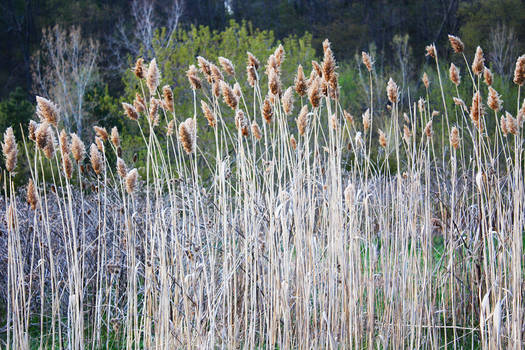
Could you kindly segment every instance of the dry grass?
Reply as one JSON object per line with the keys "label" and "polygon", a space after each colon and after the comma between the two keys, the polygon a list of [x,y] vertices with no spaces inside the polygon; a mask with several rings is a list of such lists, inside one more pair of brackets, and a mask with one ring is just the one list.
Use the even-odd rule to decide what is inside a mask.
{"label": "dry grass", "polygon": [[[524,203],[522,145],[523,109],[499,119],[500,95],[491,90],[496,129],[489,131],[484,122],[493,114],[484,108],[488,88],[480,84],[484,70],[482,49],[477,50],[471,72],[466,56],[464,69],[475,83],[471,96],[446,96],[439,76],[442,100],[433,104],[422,99],[412,105],[399,106],[401,91],[392,78],[384,88],[390,103],[386,122],[373,109],[373,58],[363,52],[363,63],[370,75],[369,100],[361,122],[340,107],[335,60],[328,41],[323,42],[324,61],[306,79],[301,66],[293,89],[281,86],[281,64],[286,55],[281,45],[267,61],[265,79],[258,60],[250,53],[246,70],[251,90],[242,91],[237,83],[238,71],[225,57],[219,60],[223,69],[201,57],[188,71],[189,85],[194,94],[195,113],[191,119],[176,115],[176,100],[168,86],[159,89],[161,71],[154,60],[148,66],[140,59],[134,69],[140,86],[135,102],[122,105],[127,116],[140,127],[145,117],[148,127],[139,129],[147,154],[144,168],[131,169],[132,160],[121,159],[119,131],[96,128],[97,140],[88,148],[74,135],[62,134],[57,148],[59,108],[46,99],[38,98],[40,125],[31,124],[30,139],[22,142],[32,175],[27,189],[14,189],[12,178],[17,156],[11,129],[6,132],[3,149],[9,166],[5,174],[0,244],[1,295],[8,308],[2,341],[8,349],[43,348],[91,349],[260,348],[298,349],[327,348],[523,348],[523,211]],[[197,136],[205,127],[213,130],[215,146],[203,149]],[[454,51],[464,56],[462,41],[451,36]],[[518,60],[515,82],[523,82],[523,60]],[[432,44],[426,50],[438,67],[438,49]],[[438,124],[445,135],[439,141],[433,130]],[[447,110],[446,99],[458,101],[453,111]],[[458,69],[453,66],[452,78],[460,85]],[[371,151],[380,145],[378,159],[371,159]],[[113,152],[119,164],[107,162]],[[203,179],[203,171],[213,174],[210,180]],[[461,101],[474,101],[470,109]],[[450,125],[452,112],[458,125]]]}

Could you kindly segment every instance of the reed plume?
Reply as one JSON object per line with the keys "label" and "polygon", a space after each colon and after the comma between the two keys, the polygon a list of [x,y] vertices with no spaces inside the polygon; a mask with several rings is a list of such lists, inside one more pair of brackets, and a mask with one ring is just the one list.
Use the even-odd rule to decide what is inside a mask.
{"label": "reed plume", "polygon": [[307,114],[308,116],[308,107],[307,105],[303,105],[296,121],[298,131],[300,136],[304,136],[308,123]]}
{"label": "reed plume", "polygon": [[84,159],[85,155],[85,146],[81,139],[79,138],[77,134],[73,133],[71,135],[71,150],[73,157],[77,163],[81,162]]}
{"label": "reed plume", "polygon": [[462,53],[464,50],[464,45],[460,38],[456,36],[450,35],[448,35],[448,38],[453,49],[455,53]]}
{"label": "reed plume", "polygon": [[387,144],[387,139],[385,133],[380,129],[378,129],[379,137],[379,143],[382,148],[386,148]]}
{"label": "reed plume", "polygon": [[36,209],[38,205],[38,196],[33,180],[30,178],[28,182],[26,194],[26,200],[27,202],[30,206],[32,210]]}
{"label": "reed plume", "polygon": [[450,144],[454,149],[458,149],[460,142],[459,129],[455,126],[451,129],[450,140]]}
{"label": "reed plume", "polygon": [[303,97],[306,95],[308,87],[307,84],[302,65],[299,65],[298,67],[296,76],[294,80],[294,87],[296,92],[299,96]]}
{"label": "reed plume", "polygon": [[65,130],[63,128],[59,136],[59,145],[61,150],[61,154],[63,158],[64,157],[70,153],[70,146],[68,140],[67,134]]}
{"label": "reed plume", "polygon": [[472,103],[470,111],[470,116],[473,122],[477,128],[481,130],[480,115],[481,117],[484,113],[481,97],[479,91],[476,91],[472,99]]}
{"label": "reed plume", "polygon": [[120,144],[120,139],[118,130],[116,126],[111,129],[111,141],[115,148],[119,148]]}
{"label": "reed plume", "polygon": [[336,66],[336,62],[332,51],[330,42],[326,38],[323,43],[323,48],[324,58],[322,63],[322,67],[323,77],[326,82],[330,82],[333,78],[333,76],[337,67]]}
{"label": "reed plume", "polygon": [[288,87],[283,95],[282,100],[283,111],[284,111],[286,115],[290,115],[292,113],[293,109],[293,102],[294,104],[293,97],[293,89],[292,87]]}
{"label": "reed plume", "polygon": [[432,119],[428,121],[424,129],[424,132],[428,139],[432,138],[433,134],[432,121]]}
{"label": "reed plume", "polygon": [[18,152],[15,138],[12,127],[8,127],[4,134],[4,141],[2,145],[3,154],[5,158],[5,164],[7,172],[13,172],[16,166],[17,160],[17,156]]}
{"label": "reed plume", "polygon": [[210,64],[211,75],[214,82],[219,82],[224,80],[224,77],[222,73],[218,67],[215,64],[211,63]]}
{"label": "reed plume", "polygon": [[212,78],[211,71],[210,62],[203,57],[202,56],[198,56],[197,58],[198,64],[200,70],[207,79],[210,84],[212,82]]}
{"label": "reed plume", "polygon": [[403,138],[406,143],[409,144],[412,136],[412,133],[409,127],[405,124],[403,127]]}
{"label": "reed plume", "polygon": [[429,80],[428,76],[426,72],[425,71],[422,77],[422,81],[426,89],[430,88],[429,87]]}
{"label": "reed plume", "polygon": [[93,128],[97,136],[101,138],[102,140],[107,141],[109,136],[108,132],[107,131],[104,127],[94,126]]}
{"label": "reed plume", "polygon": [[280,78],[278,73],[275,69],[271,69],[268,74],[268,88],[271,93],[275,96],[277,96],[281,94],[281,85]]}
{"label": "reed plume", "polygon": [[257,71],[260,66],[260,62],[251,52],[247,52],[248,64],[248,65],[253,67]]}
{"label": "reed plume", "polygon": [[369,72],[371,72],[373,68],[373,61],[368,53],[362,51],[361,55],[363,64],[364,64]]}
{"label": "reed plume", "polygon": [[167,126],[167,136],[172,136],[174,132],[175,126],[175,119],[171,119]]}
{"label": "reed plume", "polygon": [[247,80],[249,84],[251,87],[255,87],[255,86],[257,82],[257,75],[255,67],[252,65],[247,65],[246,69],[247,73]]}
{"label": "reed plume", "polygon": [[148,67],[148,69],[146,79],[146,83],[149,89],[151,97],[152,96],[156,94],[156,90],[159,85],[160,81],[160,72],[158,68],[157,63],[155,58],[153,58]]}
{"label": "reed plume", "polygon": [[483,72],[484,68],[484,63],[485,59],[484,58],[483,51],[479,45],[476,50],[475,56],[472,65],[472,70],[475,75],[479,75]]}
{"label": "reed plume", "polygon": [[293,134],[292,136],[291,134],[290,139],[290,145],[293,150],[296,150],[297,148],[297,142]]}
{"label": "reed plume", "polygon": [[36,95],[37,107],[36,112],[40,119],[56,127],[57,127],[59,120],[59,111],[57,106],[51,101],[45,98]]}
{"label": "reed plume", "polygon": [[436,49],[434,44],[432,44],[427,46],[426,45],[425,51],[426,49],[426,53],[425,56],[429,56],[435,59],[436,57]]}
{"label": "reed plume", "polygon": [[508,127],[507,129],[507,124],[506,119],[504,115],[501,115],[500,120],[500,127],[503,134],[503,136],[505,136],[506,137],[509,132]]}
{"label": "reed plume", "polygon": [[461,81],[459,70],[452,62],[449,69],[449,76],[451,81],[458,87]]}
{"label": "reed plume", "polygon": [[66,178],[71,179],[73,170],[71,159],[69,155],[69,154],[62,155],[63,172],[66,177]]}
{"label": "reed plume", "polygon": [[162,89],[163,93],[163,105],[168,111],[173,112],[174,112],[174,101],[173,94],[172,90],[169,85],[165,85]]}
{"label": "reed plume", "polygon": [[222,94],[224,102],[233,110],[237,109],[238,101],[237,97],[234,93],[232,89],[226,82],[222,81],[221,80],[220,85]]}
{"label": "reed plume", "polygon": [[[146,104],[144,100],[141,95],[137,92],[135,96],[135,98],[133,102],[133,106],[139,114],[144,112],[146,109]],[[137,117],[138,119],[138,116]]]}
{"label": "reed plume", "polygon": [[525,54],[517,58],[514,74],[513,82],[521,87],[525,81]]}
{"label": "reed plume", "polygon": [[43,147],[43,151],[46,158],[51,159],[55,155],[56,147],[56,141],[54,133],[52,128],[48,125],[46,129],[45,130],[45,146]]}
{"label": "reed plume", "polygon": [[196,90],[201,89],[202,85],[200,77],[199,79],[197,68],[193,65],[190,65],[189,68],[186,73],[189,82],[193,90]]}
{"label": "reed plume", "polygon": [[483,74],[484,76],[484,82],[487,86],[491,86],[493,83],[493,75],[489,68],[485,67],[484,68]]}
{"label": "reed plume", "polygon": [[216,125],[216,120],[215,115],[209,107],[205,101],[201,100],[201,107],[202,111],[208,122],[208,125],[212,127],[215,127]]}
{"label": "reed plume", "polygon": [[247,136],[249,133],[249,125],[243,111],[239,109],[239,110],[236,111],[235,119],[235,123],[236,127],[242,135],[243,136]]}
{"label": "reed plume", "polygon": [[188,154],[194,153],[196,146],[196,127],[194,118],[189,118],[180,124],[179,129],[179,140],[184,150]]}
{"label": "reed plume", "polygon": [[320,82],[320,78],[317,78],[312,81],[308,89],[308,97],[311,105],[315,108],[319,107],[320,102],[321,98],[321,94],[320,87],[321,89]]}
{"label": "reed plume", "polygon": [[509,133],[516,135],[518,134],[518,127],[516,119],[510,113],[506,111],[505,113],[506,117],[506,127]]}
{"label": "reed plume", "polygon": [[365,134],[370,127],[371,120],[370,109],[367,109],[363,115],[362,116],[362,121]]}
{"label": "reed plume", "polygon": [[343,110],[343,116],[346,121],[349,125],[353,124],[354,118],[347,110]]}
{"label": "reed plume", "polygon": [[228,59],[224,57],[219,57],[218,59],[221,66],[226,73],[231,76],[235,76],[235,71],[233,63]]}
{"label": "reed plume", "polygon": [[262,137],[262,135],[259,127],[256,121],[254,120],[252,123],[251,128],[252,134],[255,138],[256,140],[260,140]]}
{"label": "reed plume", "polygon": [[144,79],[145,78],[144,59],[142,58],[137,59],[137,60],[133,69],[135,76],[140,79]]}
{"label": "reed plume", "polygon": [[116,165],[117,171],[120,177],[124,179],[126,177],[127,173],[127,167],[124,160],[118,156]]}
{"label": "reed plume", "polygon": [[38,127],[38,122],[37,124],[34,120],[30,120],[29,124],[28,125],[28,136],[30,140],[35,141],[36,141],[36,131]]}
{"label": "reed plume", "polygon": [[122,106],[128,118],[132,120],[137,121],[139,117],[139,115],[136,108],[134,106],[124,102],[123,101]]}
{"label": "reed plume", "polygon": [[138,173],[137,169],[134,168],[126,175],[125,180],[126,190],[128,194],[132,194],[134,192],[136,185],[138,177]]}
{"label": "reed plume", "polygon": [[494,111],[498,111],[500,110],[502,106],[502,102],[499,95],[496,90],[489,86],[488,91],[489,89],[489,94],[488,96],[487,103],[488,107]]}
{"label": "reed plume", "polygon": [[387,95],[390,102],[394,104],[398,102],[398,87],[396,83],[394,82],[392,78],[390,78],[387,85]]}
{"label": "reed plume", "polygon": [[96,175],[100,175],[100,174],[103,170],[104,165],[103,164],[102,157],[99,151],[99,150],[95,144],[91,144],[90,149],[90,160],[92,168]]}
{"label": "reed plume", "polygon": [[273,109],[268,96],[266,96],[263,103],[262,108],[262,113],[263,117],[268,124],[270,124],[272,120],[273,114]]}

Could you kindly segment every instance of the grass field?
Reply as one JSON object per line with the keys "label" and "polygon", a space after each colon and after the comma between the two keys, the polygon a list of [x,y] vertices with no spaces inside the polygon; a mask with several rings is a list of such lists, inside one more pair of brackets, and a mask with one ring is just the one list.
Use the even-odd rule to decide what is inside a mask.
{"label": "grass field", "polygon": [[[249,53],[246,70],[221,57],[216,65],[201,57],[188,68],[188,88],[194,91],[194,116],[177,116],[177,100],[169,86],[159,87],[160,72],[154,59],[147,65],[140,59],[134,68],[138,84],[136,100],[123,104],[123,117],[136,121],[146,157],[139,162],[121,149],[118,131],[95,127],[96,138],[88,148],[79,137],[60,129],[60,107],[45,98],[37,97],[37,121],[31,123],[22,140],[15,140],[12,128],[5,131],[3,146],[6,168],[2,178],[5,196],[1,206],[0,257],[2,302],[0,344],[7,349],[187,349],[199,348],[300,349],[422,349],[467,349],[523,348],[524,325],[523,242],[524,223],[523,138],[524,105],[520,103],[520,89],[525,81],[525,56],[518,57],[514,77],[518,109],[507,111],[492,84],[493,76],[485,66],[481,48],[469,59],[463,55],[463,42],[450,36],[453,51],[466,62],[430,83],[425,75],[423,85],[441,90],[441,100],[433,101],[403,92],[391,78],[382,89],[390,101],[384,110],[374,110],[374,59],[363,52],[363,66],[369,77],[367,108],[354,116],[340,105],[337,66],[328,40],[323,43],[324,56],[308,76],[299,66],[294,86],[282,86],[280,68],[286,53],[280,45],[264,66]],[[12,177],[21,163],[28,164],[31,173],[27,186],[16,188]],[[457,85],[472,80],[473,90],[466,96],[442,89],[445,78]],[[426,51],[438,68],[438,51],[450,50],[429,45]],[[247,77],[251,89],[241,90],[236,80]],[[198,134],[211,129],[213,137],[202,142]]]}

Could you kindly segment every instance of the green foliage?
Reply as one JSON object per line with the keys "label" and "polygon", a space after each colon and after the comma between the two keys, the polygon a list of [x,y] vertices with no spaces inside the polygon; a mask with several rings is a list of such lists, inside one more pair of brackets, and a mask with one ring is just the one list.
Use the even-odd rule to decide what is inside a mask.
{"label": "green foliage", "polygon": [[28,97],[26,93],[21,87],[18,87],[10,93],[8,98],[0,102],[0,130],[2,132],[10,126],[12,126],[16,137],[18,141],[21,140],[21,133],[20,126],[25,130],[27,125],[33,114],[34,108],[27,98]]}
{"label": "green foliage", "polygon": [[[218,65],[218,57],[222,56],[231,60],[235,67],[235,78],[230,77],[225,74],[225,80],[232,86],[236,81],[240,84],[244,94],[244,100],[247,109],[251,109],[253,94],[246,80],[246,64],[248,51],[255,55],[260,61],[259,76],[264,87],[265,83],[264,66],[267,57],[273,53],[279,43],[283,44],[286,54],[282,67],[282,77],[283,89],[293,84],[298,64],[303,64],[306,74],[309,74],[311,60],[315,58],[315,51],[312,47],[312,36],[307,33],[300,37],[295,35],[288,36],[281,41],[277,41],[272,31],[254,29],[249,23],[231,21],[229,26],[222,31],[215,31],[206,26],[192,26],[187,30],[180,29],[172,36],[169,47],[160,46],[158,42],[163,42],[167,33],[162,29],[157,32],[154,46],[155,56],[161,72],[161,82],[160,86],[169,85],[173,91],[175,102],[175,112],[178,123],[192,116],[194,112],[193,94],[186,76],[186,72],[190,64],[197,64],[196,57],[201,56]],[[136,78],[130,69],[123,76],[124,92],[120,102],[132,102],[136,92],[141,92],[146,89],[145,85]],[[206,143],[213,142],[213,133],[207,126],[199,125],[198,135],[200,147],[206,152]],[[137,136],[126,136],[123,141],[123,149],[129,153],[142,152],[137,147]],[[138,135],[135,122],[125,121],[123,135]],[[202,91],[197,91],[197,118],[203,118],[200,106],[200,99],[207,100]],[[231,118],[231,124],[233,128],[233,112],[226,107],[224,111],[227,118]],[[166,120],[161,120],[160,128],[166,128]],[[117,102],[105,97],[101,100]],[[116,110],[121,111],[120,103]],[[123,115],[123,111],[116,114]],[[147,122],[143,121],[145,127]]]}

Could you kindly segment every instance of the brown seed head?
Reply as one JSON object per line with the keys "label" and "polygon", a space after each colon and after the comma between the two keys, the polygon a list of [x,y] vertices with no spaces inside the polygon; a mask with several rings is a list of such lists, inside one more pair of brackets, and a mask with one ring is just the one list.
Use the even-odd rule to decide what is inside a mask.
{"label": "brown seed head", "polygon": [[302,65],[299,65],[297,70],[297,74],[294,81],[295,87],[295,91],[296,91],[298,95],[302,97],[306,95],[308,86],[307,87],[307,82],[304,73]]}
{"label": "brown seed head", "polygon": [[124,160],[119,157],[118,159],[117,157],[117,162],[116,166],[117,170],[118,173],[121,178],[125,178],[127,174],[127,167],[124,161]]}
{"label": "brown seed head", "polygon": [[227,74],[231,76],[235,76],[235,71],[233,63],[228,59],[224,57],[219,57],[218,59],[220,64],[222,68]]}
{"label": "brown seed head", "polygon": [[312,107],[316,108],[319,107],[321,98],[321,78],[317,78],[310,82],[310,85],[308,89],[308,97]]}
{"label": "brown seed head", "polygon": [[475,75],[479,75],[483,73],[484,67],[484,63],[485,59],[484,58],[483,51],[479,45],[476,50],[475,56],[474,60],[472,64],[472,70]]}
{"label": "brown seed head", "polygon": [[175,126],[175,119],[173,119],[168,123],[167,128],[167,136],[172,136],[174,132]]}
{"label": "brown seed head", "polygon": [[403,137],[404,141],[408,144],[410,143],[410,140],[412,135],[411,131],[407,125],[405,123],[403,130]]}
{"label": "brown seed head", "polygon": [[323,43],[324,58],[322,64],[323,77],[328,83],[332,79],[332,75],[334,74],[337,67],[336,68],[336,63],[331,47],[330,43],[327,38]]}
{"label": "brown seed head", "polygon": [[273,109],[268,96],[266,96],[262,106],[262,113],[263,117],[269,125],[271,123],[273,115]]}
{"label": "brown seed head", "polygon": [[91,144],[90,149],[90,159],[91,165],[95,173],[99,176],[103,169],[103,163],[101,155],[99,151],[99,150],[95,144]]}
{"label": "brown seed head", "polygon": [[200,70],[208,80],[208,82],[212,82],[212,80],[210,62],[205,59],[204,57],[200,56],[197,57],[198,65]]}
{"label": "brown seed head", "polygon": [[453,96],[453,100],[455,104],[456,105],[460,106],[466,112],[468,112],[468,109],[465,103],[462,99],[454,97]]}
{"label": "brown seed head", "polygon": [[157,59],[153,58],[148,67],[148,70],[146,78],[146,83],[152,96],[156,94],[156,90],[159,85],[160,81],[160,72],[157,66],[156,60]]}
{"label": "brown seed head", "polygon": [[29,179],[29,181],[27,187],[26,199],[32,210],[36,210],[38,203],[38,195],[32,179]]}
{"label": "brown seed head", "polygon": [[73,157],[77,163],[82,161],[84,159],[85,153],[85,148],[84,144],[77,134],[73,133],[71,135],[71,149]]}
{"label": "brown seed head", "polygon": [[294,135],[291,135],[290,138],[290,145],[293,150],[296,150],[297,146],[297,143],[295,138]]}
{"label": "brown seed head", "polygon": [[308,107],[307,105],[303,105],[296,121],[297,125],[297,128],[300,136],[304,136],[305,133],[308,125]]}
{"label": "brown seed head", "polygon": [[272,94],[276,96],[281,94],[281,84],[279,75],[276,70],[272,69],[269,71],[268,78],[268,88]]}
{"label": "brown seed head", "polygon": [[45,142],[45,146],[43,149],[44,155],[49,159],[53,158],[56,148],[56,141],[55,136],[53,130],[49,125],[45,131],[45,136],[46,140]]}
{"label": "brown seed head", "polygon": [[135,66],[133,69],[135,76],[140,79],[144,79],[145,77],[144,63],[144,59],[143,58],[139,58],[136,62]]}
{"label": "brown seed head", "polygon": [[251,87],[255,87],[257,80],[257,75],[255,67],[251,65],[248,65],[246,69],[247,73],[247,80],[249,84]]}
{"label": "brown seed head", "polygon": [[262,135],[259,127],[256,121],[253,121],[253,122],[251,126],[252,135],[254,136],[256,140],[260,140],[262,137]]}
{"label": "brown seed head", "polygon": [[422,79],[422,81],[426,89],[430,88],[429,87],[429,80],[428,76],[426,72],[424,72]]}
{"label": "brown seed head", "polygon": [[28,127],[28,136],[30,140],[35,141],[36,141],[36,129],[38,128],[38,124],[33,120],[30,120]]}
{"label": "brown seed head", "polygon": [[223,98],[224,102],[233,110],[235,110],[236,109],[238,104],[238,100],[234,93],[232,89],[226,82],[222,81],[221,81],[220,85]]}
{"label": "brown seed head", "polygon": [[451,130],[450,139],[450,145],[455,149],[457,149],[459,147],[460,139],[459,132],[458,128],[454,126]]}
{"label": "brown seed head", "polygon": [[73,170],[71,159],[68,153],[67,155],[62,157],[63,169],[64,175],[69,179],[71,179]]}
{"label": "brown seed head", "polygon": [[282,44],[279,44],[279,45],[274,52],[274,56],[279,67],[280,66],[281,66],[284,60],[285,56],[285,52],[284,48]]}
{"label": "brown seed head", "polygon": [[480,117],[484,114],[480,92],[478,91],[473,95],[471,108],[470,110],[470,114],[471,118],[476,126],[476,127],[480,128]]}
{"label": "brown seed head", "polygon": [[70,146],[68,140],[67,134],[65,130],[63,128],[59,136],[59,145],[61,150],[61,154],[63,158],[64,157],[70,153]]}
{"label": "brown seed head", "polygon": [[120,139],[118,130],[116,126],[111,129],[111,141],[115,148],[118,148],[120,145]]}
{"label": "brown seed head", "polygon": [[390,78],[387,85],[387,94],[388,98],[391,103],[397,103],[398,101],[398,87],[396,83],[394,82],[392,78]]}
{"label": "brown seed head", "polygon": [[362,55],[362,61],[363,63],[366,67],[369,72],[371,72],[373,68],[373,62],[369,54],[363,51],[361,55]]}
{"label": "brown seed head", "polygon": [[370,127],[371,119],[370,111],[368,108],[362,116],[362,121],[365,134]]}
{"label": "brown seed head", "polygon": [[525,80],[525,54],[517,58],[516,65],[514,75],[513,82],[518,85],[521,86],[524,84]]}
{"label": "brown seed head", "polygon": [[152,98],[150,102],[149,120],[152,126],[157,126],[159,122],[159,118],[158,111],[160,104],[161,106],[161,102],[159,99],[153,98]]}
{"label": "brown seed head", "polygon": [[426,53],[425,56],[429,56],[435,59],[436,57],[436,49],[434,44],[432,44],[427,46],[426,45],[425,51],[426,49]]}
{"label": "brown seed head", "polygon": [[508,112],[507,111],[505,112],[506,116],[506,124],[508,132],[514,135],[517,135],[518,133],[518,127],[516,119]]}
{"label": "brown seed head", "polygon": [[506,137],[509,132],[508,130],[505,116],[502,115],[500,119],[500,124],[501,130],[504,136]]}
{"label": "brown seed head", "polygon": [[489,86],[491,86],[493,82],[493,75],[491,71],[486,67],[484,67],[483,76],[484,74],[484,83]]}
{"label": "brown seed head", "polygon": [[126,190],[128,194],[132,194],[134,192],[136,185],[138,177],[138,173],[137,169],[134,168],[127,174],[125,178]]}
{"label": "brown seed head", "polygon": [[236,81],[233,87],[233,92],[235,96],[236,96],[238,100],[240,100],[242,93],[242,91],[239,83],[237,82]]}
{"label": "brown seed head", "polygon": [[172,112],[174,111],[174,103],[173,94],[172,90],[169,85],[165,85],[162,90],[163,90],[163,98],[164,104],[169,111]]}
{"label": "brown seed head", "polygon": [[290,115],[293,110],[293,102],[294,104],[293,97],[293,89],[292,87],[288,87],[283,95],[282,100],[283,111],[284,111],[286,115]]}
{"label": "brown seed head", "polygon": [[349,125],[353,123],[354,118],[353,117],[348,111],[344,110],[343,111],[343,117],[344,117],[346,121]]}
{"label": "brown seed head", "polygon": [[196,127],[194,119],[189,118],[179,125],[179,139],[183,148],[188,155],[194,152],[196,147]]}
{"label": "brown seed head", "polygon": [[430,139],[433,135],[432,120],[429,120],[426,125],[424,131],[424,132],[428,139]]}
{"label": "brown seed head", "polygon": [[218,67],[215,64],[211,63],[210,64],[211,74],[213,81],[217,81],[216,82],[224,80],[224,77],[222,73]]}
{"label": "brown seed head", "polygon": [[499,95],[496,90],[489,86],[489,93],[487,101],[487,106],[494,111],[498,111],[500,110],[502,106],[501,107],[502,102]]}
{"label": "brown seed head", "polygon": [[235,118],[235,123],[236,127],[238,130],[242,135],[243,136],[247,136],[249,133],[249,125],[247,120],[244,115],[243,111],[239,109],[236,113]]}
{"label": "brown seed head", "polygon": [[382,130],[380,129],[378,129],[379,135],[379,143],[382,148],[386,148],[387,144],[387,140],[386,136]]}
{"label": "brown seed head", "polygon": [[216,125],[216,119],[214,114],[205,101],[201,100],[201,107],[202,111],[208,122],[208,125],[212,127],[215,127]]}
{"label": "brown seed head", "polygon": [[107,141],[107,140],[109,136],[105,128],[97,126],[94,126],[93,128],[98,137],[100,137],[103,141]]}
{"label": "brown seed head", "polygon": [[136,108],[133,106],[127,103],[123,102],[122,105],[126,114],[127,115],[129,119],[136,121],[138,120],[139,116],[139,115]]}
{"label": "brown seed head", "polygon": [[189,82],[193,90],[196,90],[201,89],[202,85],[200,77],[199,79],[197,68],[196,69],[195,65],[190,65],[189,68],[186,73]]}
{"label": "brown seed head", "polygon": [[45,98],[36,95],[37,107],[36,112],[40,119],[56,127],[57,127],[59,120],[59,114],[58,107],[51,101]]}
{"label": "brown seed head", "polygon": [[459,85],[461,80],[459,72],[459,69],[452,63],[451,63],[449,71],[450,80],[457,86]]}
{"label": "brown seed head", "polygon": [[259,60],[251,53],[249,52],[247,52],[248,62],[248,66],[252,66],[256,70],[259,68],[260,64]]}
{"label": "brown seed head", "polygon": [[460,38],[456,36],[450,35],[448,35],[449,40],[452,47],[455,53],[462,53],[464,50],[464,45]]}
{"label": "brown seed head", "polygon": [[17,149],[16,140],[13,131],[12,127],[8,127],[4,134],[4,141],[2,145],[2,148],[5,159],[5,164],[7,172],[11,172],[15,169],[17,161],[17,153],[18,153]]}

